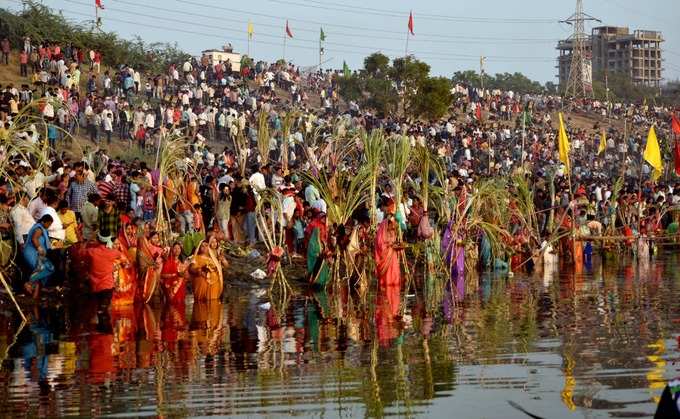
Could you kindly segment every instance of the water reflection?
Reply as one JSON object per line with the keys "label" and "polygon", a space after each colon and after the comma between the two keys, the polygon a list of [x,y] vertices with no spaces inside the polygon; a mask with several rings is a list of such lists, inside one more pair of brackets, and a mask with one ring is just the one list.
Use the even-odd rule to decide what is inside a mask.
{"label": "water reflection", "polygon": [[461,304],[455,300],[456,284],[445,287],[443,299],[435,306],[421,292],[404,299],[398,288],[380,288],[361,305],[361,297],[342,286],[331,293],[309,292],[295,296],[282,312],[269,302],[265,290],[231,286],[223,300],[161,306],[116,307],[106,314],[89,304],[52,305],[34,309],[26,326],[7,310],[0,313],[0,413],[33,416],[186,415],[319,415],[339,417],[399,415],[448,416],[454,411],[464,417],[527,417],[506,402],[511,400],[534,414],[546,417],[571,417],[575,411],[591,417],[651,415],[666,380],[679,375],[680,271],[676,254],[646,265],[616,264],[596,258],[576,271],[550,265],[530,276],[480,275],[478,289]]}

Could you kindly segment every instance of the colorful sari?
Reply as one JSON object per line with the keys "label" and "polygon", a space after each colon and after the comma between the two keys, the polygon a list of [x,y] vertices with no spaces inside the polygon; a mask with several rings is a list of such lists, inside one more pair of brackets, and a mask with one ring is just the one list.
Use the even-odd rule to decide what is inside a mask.
{"label": "colorful sari", "polygon": [[399,251],[393,247],[397,242],[398,238],[396,229],[397,225],[392,230],[389,225],[390,221],[386,219],[382,221],[378,228],[376,235],[376,243],[374,253],[376,264],[376,276],[381,287],[400,287],[401,283],[401,277]]}
{"label": "colorful sari", "polygon": [[167,299],[172,305],[183,303],[186,295],[186,283],[182,275],[185,269],[185,267],[178,259],[171,255],[164,261],[160,275],[162,288]]}
{"label": "colorful sari", "polygon": [[[191,272],[191,278],[195,301],[203,301],[219,299],[222,293],[223,285],[222,267],[216,254],[211,248],[208,255],[203,255],[198,253],[202,244],[199,243],[192,259],[193,270],[199,273]],[[205,267],[207,272],[203,272]]]}
{"label": "colorful sari", "polygon": [[310,276],[310,282],[319,287],[323,288],[327,284],[330,274],[330,270],[328,265],[325,261],[323,256],[324,250],[324,244],[321,239],[321,233],[320,228],[316,227],[312,231],[307,248],[307,271]]}
{"label": "colorful sari", "polygon": [[55,268],[51,261],[45,256],[41,256],[33,243],[32,238],[36,230],[41,230],[41,235],[39,241],[40,246],[47,251],[51,248],[51,244],[47,229],[41,223],[37,223],[29,230],[23,252],[24,259],[31,270],[29,281],[35,284],[39,282],[44,286],[47,282],[50,276],[55,272]]}
{"label": "colorful sari", "polygon": [[146,304],[150,301],[154,293],[160,277],[160,269],[158,264],[162,249],[152,244],[147,238],[143,236],[139,239],[138,243],[137,252],[138,278],[143,281],[142,294],[142,299]]}
{"label": "colorful sari", "polygon": [[130,305],[134,303],[136,292],[136,272],[133,265],[128,259],[125,248],[121,245],[119,245],[119,250],[122,255],[123,256],[116,259],[114,271],[114,291],[112,295],[111,304],[113,307]]}

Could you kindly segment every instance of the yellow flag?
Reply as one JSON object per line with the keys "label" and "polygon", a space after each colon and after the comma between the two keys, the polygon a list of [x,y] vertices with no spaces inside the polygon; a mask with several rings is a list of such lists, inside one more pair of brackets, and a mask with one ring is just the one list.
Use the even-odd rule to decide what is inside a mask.
{"label": "yellow flag", "polygon": [[570,173],[570,164],[569,157],[570,145],[566,130],[565,130],[562,113],[559,113],[559,124],[560,122],[559,131],[559,142],[558,144],[560,161],[565,165],[567,174]]}
{"label": "yellow flag", "polygon": [[254,30],[252,22],[249,21],[248,23],[247,30],[248,36],[251,40],[252,39],[254,32]]}
{"label": "yellow flag", "polygon": [[606,148],[606,135],[604,130],[603,128],[601,135],[598,151],[598,155],[604,152]]}
{"label": "yellow flag", "polygon": [[660,177],[663,171],[663,163],[661,158],[661,154],[659,145],[653,124],[649,132],[646,145],[643,156],[644,159],[654,170],[652,177],[655,181]]}

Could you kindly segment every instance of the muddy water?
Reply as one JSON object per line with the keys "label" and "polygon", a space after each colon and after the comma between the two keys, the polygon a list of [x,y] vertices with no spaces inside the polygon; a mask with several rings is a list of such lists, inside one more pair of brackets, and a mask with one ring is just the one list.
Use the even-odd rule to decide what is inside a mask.
{"label": "muddy water", "polygon": [[680,375],[680,259],[668,254],[639,269],[628,261],[604,266],[599,261],[579,274],[566,270],[538,275],[482,276],[478,292],[470,295],[462,306],[423,300],[420,296],[409,297],[405,316],[393,319],[394,292],[370,297],[363,310],[356,295],[296,294],[283,313],[277,313],[264,291],[245,284],[232,284],[221,303],[188,303],[182,307],[131,307],[100,315],[83,299],[33,309],[29,323],[22,327],[5,302],[0,317],[0,417],[66,416],[235,416],[374,417],[386,415],[476,418],[528,418],[509,402],[545,418],[600,417],[650,417],[666,380]]}

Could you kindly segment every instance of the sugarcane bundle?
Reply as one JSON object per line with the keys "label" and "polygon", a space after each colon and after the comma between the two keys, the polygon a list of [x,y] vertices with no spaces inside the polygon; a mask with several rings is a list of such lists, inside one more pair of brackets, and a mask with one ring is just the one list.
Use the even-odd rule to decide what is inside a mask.
{"label": "sugarcane bundle", "polygon": [[359,132],[359,136],[363,149],[364,165],[368,173],[370,184],[368,202],[368,206],[371,223],[371,229],[374,231],[377,226],[377,213],[376,209],[377,183],[382,171],[382,164],[386,146],[385,135],[382,130],[374,130],[369,133],[363,130]]}
{"label": "sugarcane bundle", "polygon": [[[285,229],[282,223],[284,218],[282,201],[282,197],[275,189],[266,189],[259,192],[259,199],[256,206],[256,223],[259,231],[264,239],[264,243],[269,253],[267,259],[267,273],[272,282],[269,290],[273,303],[280,307],[285,306],[292,292],[292,289],[285,276],[281,267],[281,262],[285,254]],[[276,311],[282,314],[283,310],[280,309]]]}
{"label": "sugarcane bundle", "polygon": [[239,173],[242,178],[245,177],[246,169],[249,156],[250,152],[250,149],[247,137],[245,135],[244,131],[239,129],[234,137],[233,135],[234,150],[237,164],[239,169]]}
{"label": "sugarcane bundle", "polygon": [[186,155],[186,148],[187,140],[185,136],[178,132],[170,132],[161,137],[158,150],[158,156],[156,169],[158,170],[157,203],[156,231],[158,231],[162,240],[166,243],[170,241],[172,235],[171,224],[171,210],[174,203],[174,198],[183,199],[182,193],[178,193],[181,189],[184,178],[192,174],[196,173],[191,160],[187,160]]}
{"label": "sugarcane bundle", "polygon": [[258,115],[257,147],[259,153],[261,166],[267,165],[269,160],[270,142],[270,130],[269,115],[265,112],[261,110]]}

